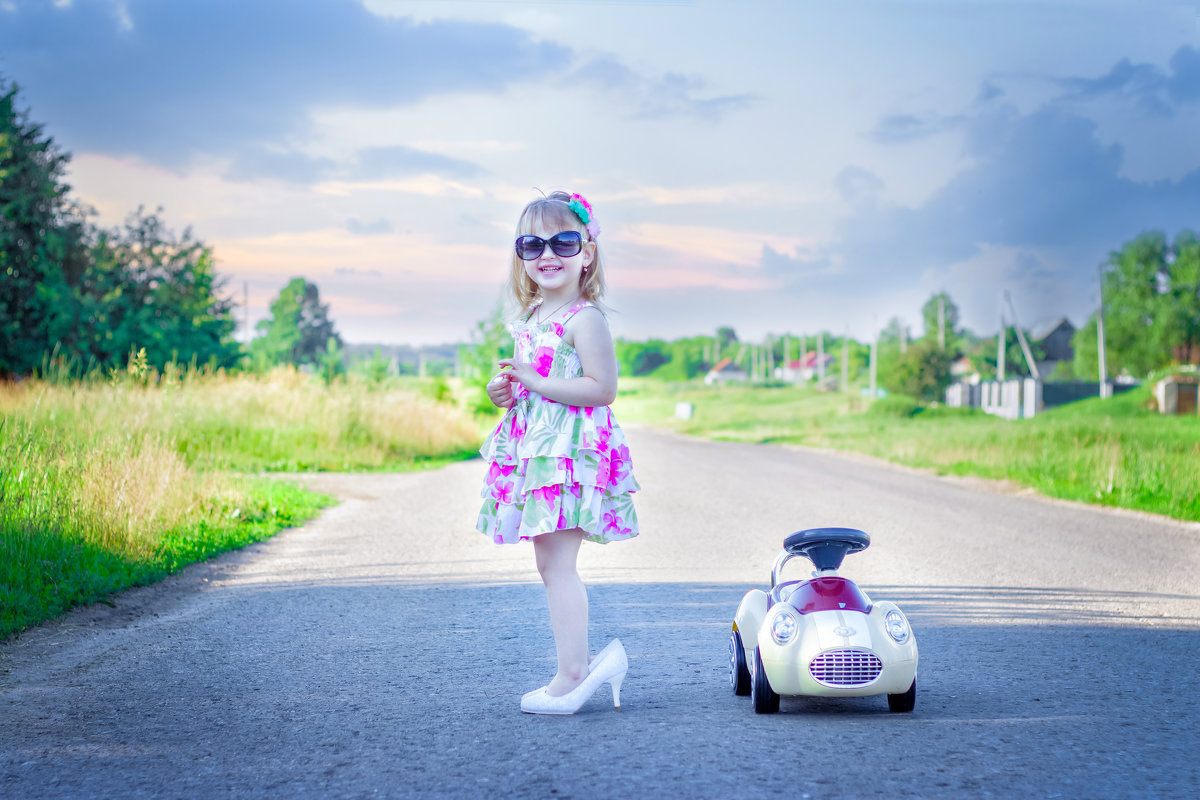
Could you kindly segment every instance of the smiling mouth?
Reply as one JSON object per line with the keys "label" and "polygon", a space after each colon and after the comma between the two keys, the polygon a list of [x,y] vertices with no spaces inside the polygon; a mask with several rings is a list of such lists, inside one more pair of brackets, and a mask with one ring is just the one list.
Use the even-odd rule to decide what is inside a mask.
{"label": "smiling mouth", "polygon": [[555,272],[561,271],[562,267],[558,266],[549,266],[545,267],[540,267],[539,270],[544,273]]}

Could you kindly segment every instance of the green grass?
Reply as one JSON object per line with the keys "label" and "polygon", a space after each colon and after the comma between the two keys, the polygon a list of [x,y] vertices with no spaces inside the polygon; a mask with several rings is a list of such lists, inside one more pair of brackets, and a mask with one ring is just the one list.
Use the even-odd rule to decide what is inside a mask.
{"label": "green grass", "polygon": [[0,640],[81,605],[105,600],[112,594],[131,587],[150,584],[190,564],[268,538],[280,530],[312,518],[333,499],[288,484],[255,479],[210,499],[186,521],[159,530],[149,529],[138,532],[142,541],[119,543],[97,536],[88,519],[65,512],[24,515],[13,513],[17,504],[6,503],[0,514]]}
{"label": "green grass", "polygon": [[[1004,420],[973,410],[921,405],[910,398],[892,396],[872,403],[865,398],[791,387],[706,387],[696,384],[663,384],[636,380],[623,382],[616,409],[620,419],[667,426],[687,434],[720,440],[797,444],[865,453],[894,462],[947,474],[1008,480],[1052,497],[1158,513],[1185,520],[1200,521],[1200,418],[1161,415],[1152,410],[1149,385],[1105,400],[1094,398],[1051,409],[1029,420]],[[673,416],[676,402],[693,402],[696,411],[690,421],[675,420]]]}
{"label": "green grass", "polygon": [[276,470],[406,470],[433,466],[474,454],[481,438],[478,421],[454,401],[446,382],[345,380],[329,386],[296,371],[280,370],[265,376],[167,372],[118,375],[114,380],[36,381],[0,386],[0,640],[79,605],[95,602],[128,587],[147,584],[192,563],[261,539],[315,516],[332,498],[250,474]]}

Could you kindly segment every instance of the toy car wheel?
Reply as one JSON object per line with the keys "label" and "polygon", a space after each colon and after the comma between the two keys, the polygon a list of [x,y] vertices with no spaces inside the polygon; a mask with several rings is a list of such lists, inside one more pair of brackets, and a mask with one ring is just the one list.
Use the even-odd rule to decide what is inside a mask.
{"label": "toy car wheel", "polygon": [[730,678],[730,683],[734,694],[740,696],[751,695],[751,676],[747,664],[744,647],[739,632],[735,630],[731,634],[729,646]]}
{"label": "toy car wheel", "polygon": [[916,678],[914,677],[912,684],[906,692],[898,694],[888,694],[888,701],[890,712],[911,712],[915,706],[916,688]]}
{"label": "toy car wheel", "polygon": [[756,713],[773,713],[779,710],[780,696],[771,688],[763,668],[760,649],[756,647],[751,685],[751,699]]}

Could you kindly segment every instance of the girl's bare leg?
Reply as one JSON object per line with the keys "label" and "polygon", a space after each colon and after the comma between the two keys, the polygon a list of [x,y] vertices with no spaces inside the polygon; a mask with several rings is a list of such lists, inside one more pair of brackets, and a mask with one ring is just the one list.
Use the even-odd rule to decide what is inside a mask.
{"label": "girl's bare leg", "polygon": [[537,567],[546,589],[552,628],[556,646],[558,671],[546,689],[551,696],[560,696],[572,690],[586,677],[588,669],[588,602],[586,589],[577,571],[577,557],[584,534],[579,528],[535,536],[533,540]]}

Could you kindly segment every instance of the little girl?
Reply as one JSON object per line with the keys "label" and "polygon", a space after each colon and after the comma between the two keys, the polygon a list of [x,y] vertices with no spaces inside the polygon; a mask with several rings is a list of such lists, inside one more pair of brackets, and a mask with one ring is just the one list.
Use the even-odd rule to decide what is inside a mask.
{"label": "little girl", "polygon": [[528,204],[518,219],[510,287],[523,313],[510,325],[515,341],[515,358],[499,360],[502,370],[486,387],[492,403],[508,411],[479,451],[490,464],[482,494],[484,501],[476,527],[499,544],[533,540],[537,567],[545,586],[557,655],[557,673],[549,684],[524,695],[520,708],[527,713],[572,714],[603,684],[611,683],[615,707],[628,663],[624,649],[616,639],[589,661],[587,592],[575,565],[582,540],[604,543],[632,538],[639,532],[631,494],[640,488],[632,474],[628,445],[609,408],[617,393],[617,365],[606,317],[597,304],[604,291],[603,263],[596,238],[601,233],[590,204],[581,195],[556,192]]}

